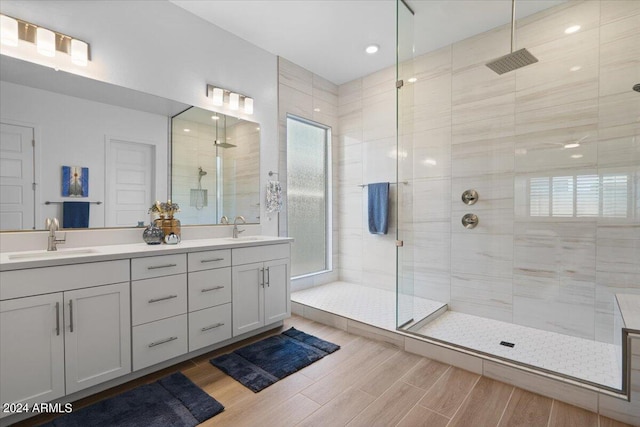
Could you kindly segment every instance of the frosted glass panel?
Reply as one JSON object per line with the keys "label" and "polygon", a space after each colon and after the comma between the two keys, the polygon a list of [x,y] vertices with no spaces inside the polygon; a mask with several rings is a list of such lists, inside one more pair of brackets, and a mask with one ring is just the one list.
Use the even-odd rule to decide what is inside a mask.
{"label": "frosted glass panel", "polygon": [[327,258],[326,254],[327,242],[327,138],[328,132],[326,128],[293,118],[287,117],[287,170],[288,224],[289,236],[295,239],[292,245],[291,258],[291,272],[293,277],[300,276],[327,270]]}

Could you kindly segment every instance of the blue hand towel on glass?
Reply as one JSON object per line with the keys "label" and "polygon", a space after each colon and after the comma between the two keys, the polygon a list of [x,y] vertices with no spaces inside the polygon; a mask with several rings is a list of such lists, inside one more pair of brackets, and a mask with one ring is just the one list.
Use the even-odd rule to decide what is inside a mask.
{"label": "blue hand towel on glass", "polygon": [[389,204],[389,182],[385,182],[381,183],[376,183],[368,184],[368,218],[369,232],[372,234],[387,234],[388,228]]}
{"label": "blue hand towel on glass", "polygon": [[89,228],[89,220],[90,202],[63,202],[63,228]]}

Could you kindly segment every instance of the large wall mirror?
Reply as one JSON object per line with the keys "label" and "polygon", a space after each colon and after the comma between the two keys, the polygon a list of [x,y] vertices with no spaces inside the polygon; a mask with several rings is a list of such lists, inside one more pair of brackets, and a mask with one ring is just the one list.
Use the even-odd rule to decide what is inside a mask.
{"label": "large wall mirror", "polygon": [[237,215],[244,216],[246,223],[260,223],[260,181],[259,176],[260,124],[193,107],[172,118],[172,168],[171,193],[172,201],[178,203],[181,209],[179,216],[183,224],[221,223],[226,217],[231,223]]}
{"label": "large wall mirror", "polygon": [[[212,113],[181,103],[1,55],[0,63],[0,230],[43,230],[46,217],[63,218],[64,202],[89,202],[88,228],[117,227],[136,227],[139,222],[149,223],[150,217],[147,211],[153,201],[172,199],[180,204],[181,210],[177,215],[184,225],[217,224],[222,215],[242,215],[250,222],[259,222],[259,138],[258,125],[228,117],[219,116],[225,125],[217,128],[220,138],[252,139],[254,145],[233,143],[235,152],[211,147],[200,151],[193,146],[178,147],[171,156],[172,118],[185,111],[185,118],[198,111],[211,118]],[[72,178],[79,170],[86,192],[85,197],[73,197],[65,186],[70,172]],[[206,207],[200,200],[191,206],[191,189],[196,189],[208,189]],[[244,160],[245,150],[251,150],[252,158]],[[174,167],[169,160],[174,156],[178,163]],[[199,181],[199,166],[205,174]],[[251,138],[241,132],[253,132]],[[249,197],[248,185],[254,186]],[[213,144],[203,140],[200,145]]]}

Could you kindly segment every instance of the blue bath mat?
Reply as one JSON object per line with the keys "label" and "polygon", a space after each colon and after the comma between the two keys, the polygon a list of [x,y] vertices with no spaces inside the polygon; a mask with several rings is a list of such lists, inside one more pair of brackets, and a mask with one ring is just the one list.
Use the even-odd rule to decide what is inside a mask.
{"label": "blue bath mat", "polygon": [[279,335],[267,338],[211,360],[212,364],[253,391],[258,392],[287,376],[338,350],[339,346],[297,330],[293,327]]}
{"label": "blue bath mat", "polygon": [[150,384],[145,384],[111,398],[96,403],[53,420],[44,426],[84,427],[93,426],[146,427],[190,427],[195,426],[223,411],[225,407],[190,381],[187,377],[180,373],[176,373]]}

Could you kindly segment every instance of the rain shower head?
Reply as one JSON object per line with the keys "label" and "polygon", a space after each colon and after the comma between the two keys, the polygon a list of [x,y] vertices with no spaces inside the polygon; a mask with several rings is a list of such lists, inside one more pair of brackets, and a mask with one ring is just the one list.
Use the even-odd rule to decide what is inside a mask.
{"label": "rain shower head", "polygon": [[537,62],[539,60],[526,49],[524,48],[503,56],[487,63],[486,66],[495,72],[500,75]]}
{"label": "rain shower head", "polygon": [[220,142],[219,140],[215,140],[213,144],[217,147],[226,148],[233,148],[237,147],[236,145],[224,142]]}
{"label": "rain shower head", "polygon": [[503,56],[487,63],[486,66],[495,72],[500,75],[534,63],[538,62],[537,58],[524,48],[514,52],[513,50],[514,46],[515,28],[515,0],[512,0],[512,12],[511,35],[511,53]]}
{"label": "rain shower head", "polygon": [[633,90],[639,92],[640,92],[640,82],[639,84],[635,84],[633,87]]}

